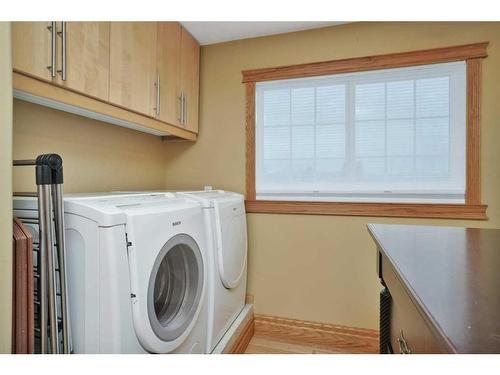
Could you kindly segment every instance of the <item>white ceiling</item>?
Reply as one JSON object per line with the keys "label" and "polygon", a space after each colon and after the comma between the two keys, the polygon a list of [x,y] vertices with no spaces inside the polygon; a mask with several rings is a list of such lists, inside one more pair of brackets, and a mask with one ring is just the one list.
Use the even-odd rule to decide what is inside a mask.
{"label": "white ceiling", "polygon": [[181,22],[186,29],[196,38],[201,45],[208,45],[228,41],[255,37],[296,31],[323,27],[336,25],[345,23],[347,22],[254,22],[209,22],[201,21],[199,22]]}

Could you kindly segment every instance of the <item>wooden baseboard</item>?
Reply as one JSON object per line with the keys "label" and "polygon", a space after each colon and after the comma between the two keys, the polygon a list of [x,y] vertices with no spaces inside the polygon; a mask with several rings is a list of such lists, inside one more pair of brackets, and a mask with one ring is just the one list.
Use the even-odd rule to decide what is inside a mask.
{"label": "wooden baseboard", "polygon": [[311,345],[329,351],[341,353],[372,353],[374,354],[379,352],[379,331],[370,329],[355,328],[337,325],[319,323],[290,319],[261,315],[254,315],[255,329],[255,335],[261,337],[266,337],[274,340],[303,345]]}
{"label": "wooden baseboard", "polygon": [[235,341],[232,347],[228,351],[229,354],[243,354],[248,346],[248,345],[254,334],[255,330],[255,322],[253,316],[247,323],[245,327],[242,330],[239,336]]}

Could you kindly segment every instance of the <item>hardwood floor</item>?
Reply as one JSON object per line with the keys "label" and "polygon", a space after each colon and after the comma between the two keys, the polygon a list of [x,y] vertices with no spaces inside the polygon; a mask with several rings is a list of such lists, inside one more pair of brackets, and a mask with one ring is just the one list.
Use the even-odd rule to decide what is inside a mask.
{"label": "hardwood floor", "polygon": [[379,351],[378,331],[326,324],[259,315],[255,315],[255,332],[246,349],[245,354],[311,354],[356,353],[375,354]]}
{"label": "hardwood floor", "polygon": [[266,337],[258,336],[254,335],[246,349],[245,354],[335,354],[342,353],[342,351],[332,351],[310,345],[302,345],[273,339]]}

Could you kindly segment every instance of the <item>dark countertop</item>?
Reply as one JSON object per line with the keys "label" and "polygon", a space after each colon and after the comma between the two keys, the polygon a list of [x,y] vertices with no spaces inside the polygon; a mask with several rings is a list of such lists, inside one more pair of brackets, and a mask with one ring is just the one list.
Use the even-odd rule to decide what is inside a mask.
{"label": "dark countertop", "polygon": [[439,333],[451,352],[464,353],[500,353],[500,230],[429,226],[368,224],[368,229],[383,256],[385,255],[396,271],[410,297],[430,324],[435,332]]}

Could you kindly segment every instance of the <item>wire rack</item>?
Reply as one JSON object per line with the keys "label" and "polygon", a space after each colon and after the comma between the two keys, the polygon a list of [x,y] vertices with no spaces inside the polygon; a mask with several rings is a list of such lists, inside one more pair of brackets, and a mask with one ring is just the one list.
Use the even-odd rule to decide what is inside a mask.
{"label": "wire rack", "polygon": [[46,354],[71,354],[71,338],[66,275],[64,215],[62,193],[63,178],[61,157],[56,154],[43,154],[32,160],[14,160],[13,166],[35,166],[37,193],[15,193],[14,196],[24,196],[36,198],[37,208],[36,212],[18,217],[24,224],[31,228],[34,235],[33,241],[34,321],[35,353]]}

